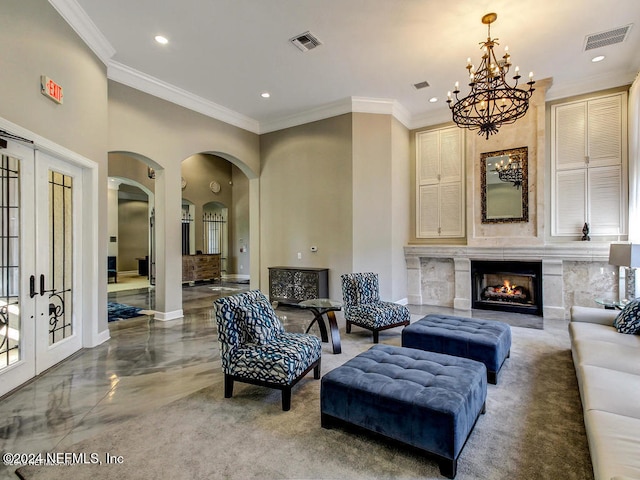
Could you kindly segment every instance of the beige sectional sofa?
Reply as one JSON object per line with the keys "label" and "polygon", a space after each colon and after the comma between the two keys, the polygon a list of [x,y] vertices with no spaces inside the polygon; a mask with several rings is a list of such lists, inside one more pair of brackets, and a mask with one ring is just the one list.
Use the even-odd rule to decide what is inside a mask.
{"label": "beige sectional sofa", "polygon": [[595,480],[607,480],[640,479],[640,335],[620,334],[612,325],[618,311],[574,306],[571,310],[571,322],[569,326],[572,352],[582,403],[585,423]]}

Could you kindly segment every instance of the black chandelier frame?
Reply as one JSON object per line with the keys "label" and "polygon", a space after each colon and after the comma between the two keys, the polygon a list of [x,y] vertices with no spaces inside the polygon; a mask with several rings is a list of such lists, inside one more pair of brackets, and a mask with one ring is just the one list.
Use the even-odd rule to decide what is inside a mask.
{"label": "black chandelier frame", "polygon": [[455,104],[449,92],[447,102],[453,114],[453,120],[458,126],[472,130],[479,129],[478,134],[483,135],[488,139],[490,135],[497,133],[500,126],[513,123],[526,114],[529,106],[529,99],[534,91],[532,73],[528,82],[529,90],[518,88],[518,83],[521,77],[518,66],[513,77],[515,84],[511,87],[505,78],[512,64],[508,50],[499,61],[494,52],[494,47],[499,44],[496,39],[491,39],[490,26],[498,17],[494,12],[483,16],[482,22],[488,26],[488,36],[486,42],[480,42],[484,51],[479,69],[474,71],[474,66],[469,59],[466,67],[469,73],[471,92],[463,98],[458,98],[460,92],[457,81],[453,93],[455,97]]}

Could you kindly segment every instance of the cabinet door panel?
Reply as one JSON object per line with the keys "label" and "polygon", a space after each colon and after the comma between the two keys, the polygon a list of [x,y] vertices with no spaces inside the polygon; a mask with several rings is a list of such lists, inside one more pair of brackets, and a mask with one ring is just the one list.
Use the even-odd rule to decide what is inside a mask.
{"label": "cabinet door panel", "polygon": [[431,131],[429,132],[421,132],[416,135],[417,143],[417,157],[418,183],[421,185],[426,183],[430,184],[438,182],[439,168],[440,159],[439,158],[438,131]]}
{"label": "cabinet door panel", "polygon": [[588,144],[589,166],[617,165],[621,163],[622,151],[621,99],[619,95],[593,100],[588,103]]}
{"label": "cabinet door panel", "polygon": [[462,193],[461,182],[442,185],[440,188],[440,236],[445,237],[458,237],[462,236],[463,228],[463,221],[462,210],[460,206],[462,202]]}
{"label": "cabinet door panel", "polygon": [[438,232],[439,220],[438,216],[439,204],[439,185],[428,185],[419,187],[419,200],[420,204],[418,222],[418,237],[431,237],[438,236]]}
{"label": "cabinet door panel", "polygon": [[586,106],[583,102],[577,104],[573,104],[558,106],[555,111],[555,165],[558,170],[570,168],[577,168],[585,166],[586,147]]}
{"label": "cabinet door panel", "polygon": [[570,171],[557,172],[555,199],[556,202],[555,235],[578,235],[581,231],[586,220],[586,169]]}
{"label": "cabinet door panel", "polygon": [[462,174],[462,147],[461,134],[462,130],[457,127],[441,130],[440,141],[440,156],[441,160],[440,169],[441,176],[440,181],[445,182],[460,181]]}
{"label": "cabinet door panel", "polygon": [[590,168],[588,175],[589,201],[589,220],[590,230],[592,234],[609,234],[616,235],[620,233],[621,217],[621,170],[620,166],[612,166],[608,167]]}

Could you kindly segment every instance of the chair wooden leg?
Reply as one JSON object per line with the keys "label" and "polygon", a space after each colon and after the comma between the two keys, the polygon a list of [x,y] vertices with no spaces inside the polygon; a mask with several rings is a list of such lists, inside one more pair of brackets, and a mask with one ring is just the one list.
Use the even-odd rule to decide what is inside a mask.
{"label": "chair wooden leg", "polygon": [[233,378],[228,375],[224,374],[224,394],[225,398],[231,398],[233,393],[233,390],[234,382]]}
{"label": "chair wooden leg", "polygon": [[347,320],[346,323],[346,333],[351,333],[351,322]]}
{"label": "chair wooden leg", "polygon": [[379,342],[379,331],[373,331],[373,342],[374,344],[378,344]]}
{"label": "chair wooden leg", "polygon": [[318,362],[316,366],[314,368],[314,379],[320,379],[321,371],[321,360],[318,360]]}
{"label": "chair wooden leg", "polygon": [[287,387],[282,389],[282,410],[285,411],[289,411],[291,407],[291,387]]}

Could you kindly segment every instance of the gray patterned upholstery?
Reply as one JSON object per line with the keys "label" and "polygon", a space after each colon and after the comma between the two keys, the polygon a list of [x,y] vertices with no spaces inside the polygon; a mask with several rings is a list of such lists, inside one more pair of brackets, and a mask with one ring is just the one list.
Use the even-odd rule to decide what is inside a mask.
{"label": "gray patterned upholstery", "polygon": [[216,317],[222,367],[225,378],[225,397],[232,397],[234,380],[275,388],[282,390],[282,402],[283,410],[289,410],[290,406],[291,388],[313,368],[315,379],[320,379],[321,341],[313,335],[285,332],[270,303],[260,291],[256,290],[218,299],[214,303],[216,310]]}
{"label": "gray patterned upholstery", "polygon": [[378,344],[379,330],[409,325],[410,321],[410,314],[406,306],[380,300],[378,275],[375,273],[368,272],[345,274],[341,275],[345,318],[346,322],[346,332],[350,333],[352,324],[373,331],[373,342]]}

